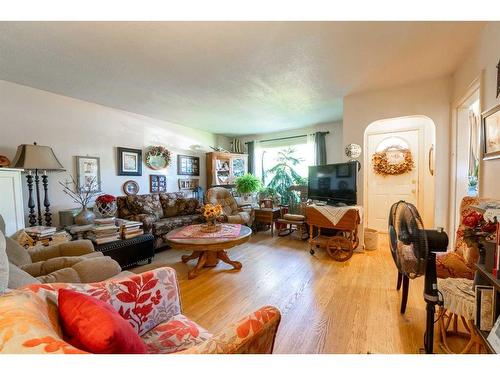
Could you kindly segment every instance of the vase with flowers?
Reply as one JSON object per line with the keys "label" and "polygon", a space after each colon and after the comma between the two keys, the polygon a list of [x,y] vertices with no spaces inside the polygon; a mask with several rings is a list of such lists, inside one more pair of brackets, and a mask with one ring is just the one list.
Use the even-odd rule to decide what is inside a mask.
{"label": "vase with flowers", "polygon": [[72,198],[74,202],[79,204],[81,207],[81,211],[76,215],[74,220],[77,225],[85,225],[92,224],[95,219],[95,215],[92,210],[88,210],[88,206],[92,199],[98,194],[97,183],[97,177],[93,177],[85,186],[79,186],[74,177],[70,175],[72,181],[65,181],[63,184],[60,180],[59,183],[63,188],[63,192]]}
{"label": "vase with flowers", "polygon": [[206,224],[202,225],[202,230],[206,232],[215,232],[221,229],[221,225],[218,220],[223,214],[222,206],[219,204],[214,205],[210,204],[205,204],[202,208],[202,212],[203,216],[206,221]]}
{"label": "vase with flowers", "polygon": [[104,194],[97,197],[95,201],[94,210],[98,217],[105,218],[114,217],[117,210],[116,198],[112,195],[108,194]]}

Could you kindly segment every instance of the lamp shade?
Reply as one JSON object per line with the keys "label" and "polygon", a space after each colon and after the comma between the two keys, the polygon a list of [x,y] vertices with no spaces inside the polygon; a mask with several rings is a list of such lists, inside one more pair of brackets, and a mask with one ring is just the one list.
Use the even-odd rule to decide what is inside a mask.
{"label": "lamp shade", "polygon": [[18,146],[17,151],[11,166],[14,168],[20,168],[28,170],[64,171],[64,168],[55,155],[51,147],[47,146],[42,146],[35,144],[23,144]]}

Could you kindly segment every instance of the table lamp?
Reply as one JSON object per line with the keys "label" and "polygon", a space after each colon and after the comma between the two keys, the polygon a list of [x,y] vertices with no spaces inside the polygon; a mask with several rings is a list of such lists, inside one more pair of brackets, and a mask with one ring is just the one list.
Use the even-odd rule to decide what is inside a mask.
{"label": "table lamp", "polygon": [[[18,146],[16,154],[12,163],[12,168],[21,168],[27,171],[28,198],[29,216],[29,220],[30,226],[43,225],[42,211],[40,201],[40,192],[39,187],[40,173],[41,171],[42,182],[44,193],[44,199],[43,204],[45,208],[44,217],[46,226],[51,226],[52,222],[50,207],[50,203],[48,195],[48,177],[47,173],[50,171],[63,171],[65,170],[55,155],[51,147],[47,146],[41,146],[34,142],[34,144],[23,144]],[[37,214],[35,216],[35,205],[33,197],[33,178],[35,182],[35,187]]]}

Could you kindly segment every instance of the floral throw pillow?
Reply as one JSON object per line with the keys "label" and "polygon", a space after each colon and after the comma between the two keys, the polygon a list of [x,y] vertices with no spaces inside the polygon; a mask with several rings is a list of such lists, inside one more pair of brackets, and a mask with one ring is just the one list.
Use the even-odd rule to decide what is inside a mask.
{"label": "floral throw pillow", "polygon": [[127,205],[130,211],[135,215],[145,214],[154,216],[158,219],[163,217],[163,212],[162,208],[158,194],[147,194],[145,195],[135,195],[127,196]]}

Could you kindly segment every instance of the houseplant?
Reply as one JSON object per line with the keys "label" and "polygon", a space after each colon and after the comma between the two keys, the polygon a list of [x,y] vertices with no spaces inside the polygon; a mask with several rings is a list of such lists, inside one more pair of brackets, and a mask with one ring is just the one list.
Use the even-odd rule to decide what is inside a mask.
{"label": "houseplant", "polygon": [[278,153],[277,162],[273,167],[266,171],[266,175],[271,174],[273,177],[266,187],[272,189],[281,196],[281,203],[286,205],[290,203],[290,201],[298,202],[299,199],[296,193],[288,190],[293,185],[302,185],[307,184],[307,180],[298,174],[294,167],[304,160],[295,156],[296,150],[290,146],[287,149],[283,149]]}
{"label": "houseplant", "polygon": [[259,191],[261,187],[261,181],[252,174],[248,173],[235,179],[235,184],[237,192],[242,195],[243,199],[247,202],[250,198],[251,194]]}

